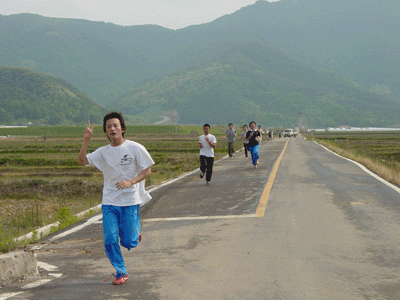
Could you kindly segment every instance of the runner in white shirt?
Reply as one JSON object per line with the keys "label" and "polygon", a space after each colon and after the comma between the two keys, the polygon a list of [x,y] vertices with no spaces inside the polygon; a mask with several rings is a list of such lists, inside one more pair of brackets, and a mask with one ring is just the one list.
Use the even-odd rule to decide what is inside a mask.
{"label": "runner in white shirt", "polygon": [[86,154],[87,150],[94,128],[94,123],[91,127],[89,120],[85,132],[82,146],[78,158],[79,164],[95,166],[103,173],[104,181],[102,205],[104,242],[105,246],[105,251],[111,263],[116,270],[114,285],[119,285],[128,281],[128,275],[120,249],[120,245],[129,250],[137,246],[141,239],[140,226],[139,208],[152,198],[145,189],[144,179],[151,174],[151,167],[154,163],[144,146],[133,141],[125,140],[124,135],[126,128],[123,116],[115,111],[104,116],[103,129],[110,141],[109,145],[99,148],[92,153]]}
{"label": "runner in white shirt", "polygon": [[208,186],[211,180],[213,170],[214,154],[214,149],[216,145],[217,140],[216,140],[215,136],[209,133],[210,129],[210,125],[206,123],[203,127],[204,134],[199,137],[200,157],[200,172],[201,170],[200,178],[203,178],[206,172],[206,180]]}

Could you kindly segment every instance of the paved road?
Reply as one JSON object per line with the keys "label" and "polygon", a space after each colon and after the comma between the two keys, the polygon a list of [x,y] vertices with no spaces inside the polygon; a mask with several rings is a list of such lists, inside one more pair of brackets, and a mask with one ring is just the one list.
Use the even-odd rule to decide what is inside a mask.
{"label": "paved road", "polygon": [[[0,293],[20,293],[8,299],[309,299],[400,299],[400,194],[363,171],[358,166],[331,153],[316,144],[297,137],[289,140],[268,199],[264,216],[254,217],[269,179],[274,177],[273,168],[288,139],[276,139],[271,142],[263,142],[259,169],[253,169],[249,158],[245,159],[242,152],[232,158],[217,162],[210,187],[198,178],[197,172],[152,192],[153,204],[143,210],[143,240],[138,248],[123,252],[131,279],[128,283],[118,287],[101,281],[114,272],[103,252],[101,223],[96,223],[72,234],[47,242],[37,253],[38,260],[50,264],[41,271],[42,279],[52,280],[37,287],[21,289],[26,282],[4,287]],[[49,266],[59,267],[52,271]]]}

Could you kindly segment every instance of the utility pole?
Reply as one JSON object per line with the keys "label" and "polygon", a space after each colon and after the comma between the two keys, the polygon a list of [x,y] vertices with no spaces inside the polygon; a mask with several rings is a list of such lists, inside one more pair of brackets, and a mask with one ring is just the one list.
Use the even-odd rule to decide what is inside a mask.
{"label": "utility pole", "polygon": [[299,115],[299,130],[298,128],[299,132],[302,131],[303,127],[302,129],[303,123],[303,117],[302,110]]}

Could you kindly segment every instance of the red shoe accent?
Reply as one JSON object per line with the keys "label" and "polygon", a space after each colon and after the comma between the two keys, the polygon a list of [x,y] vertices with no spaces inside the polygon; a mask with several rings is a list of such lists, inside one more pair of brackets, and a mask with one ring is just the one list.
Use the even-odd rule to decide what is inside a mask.
{"label": "red shoe accent", "polygon": [[142,238],[142,234],[140,232],[139,237],[139,242],[141,242]]}
{"label": "red shoe accent", "polygon": [[115,279],[112,284],[115,285],[121,285],[127,282],[128,280],[128,273],[126,276],[118,278]]}

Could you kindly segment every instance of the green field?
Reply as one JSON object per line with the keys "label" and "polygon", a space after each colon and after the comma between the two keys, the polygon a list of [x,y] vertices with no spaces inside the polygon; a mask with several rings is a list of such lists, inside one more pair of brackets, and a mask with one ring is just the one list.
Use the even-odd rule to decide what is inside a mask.
{"label": "green field", "polygon": [[400,132],[384,132],[380,133],[372,132],[337,133],[336,133],[323,132],[311,135],[313,138],[330,143],[339,147],[345,150],[348,150],[358,154],[367,156],[373,158],[390,162],[397,163],[400,161]]}
{"label": "green field", "polygon": [[[12,128],[8,129],[0,128],[0,252],[7,252],[16,246],[12,239],[42,226],[57,221],[63,221],[65,226],[76,221],[73,215],[101,203],[102,187],[102,175],[96,168],[80,166],[76,163],[85,127],[30,127],[28,128]],[[198,168],[199,162],[198,136],[203,131],[201,126],[128,126],[125,138],[141,143],[148,149],[155,163],[152,169],[152,175],[146,179],[146,188],[154,186],[162,182]],[[215,135],[218,141],[215,151],[217,160],[227,154],[225,133],[226,127],[213,127],[210,132]],[[96,126],[88,151],[90,152],[108,143],[101,126]],[[236,149],[241,148],[242,142],[236,142]]]}

